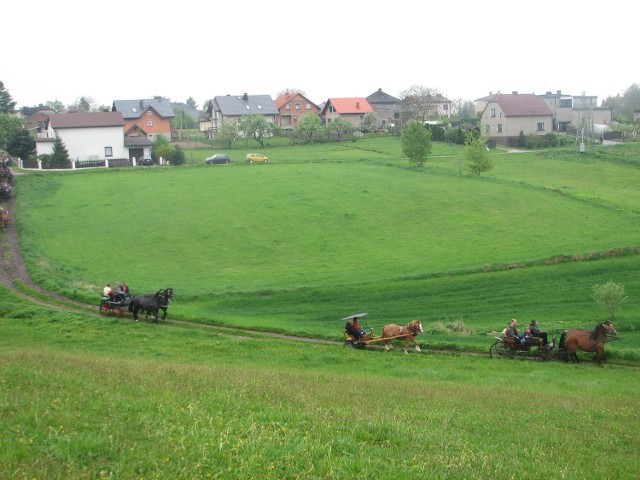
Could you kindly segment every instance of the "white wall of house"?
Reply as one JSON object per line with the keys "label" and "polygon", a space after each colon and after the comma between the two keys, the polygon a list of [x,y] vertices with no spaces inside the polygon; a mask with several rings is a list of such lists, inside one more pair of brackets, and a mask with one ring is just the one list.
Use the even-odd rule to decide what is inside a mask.
{"label": "white wall of house", "polygon": [[[72,160],[79,161],[105,159],[118,159],[129,158],[128,149],[124,145],[124,133],[121,125],[112,127],[80,128],[68,128],[56,130],[55,135],[63,141]],[[111,148],[111,156],[107,156],[107,147]]]}

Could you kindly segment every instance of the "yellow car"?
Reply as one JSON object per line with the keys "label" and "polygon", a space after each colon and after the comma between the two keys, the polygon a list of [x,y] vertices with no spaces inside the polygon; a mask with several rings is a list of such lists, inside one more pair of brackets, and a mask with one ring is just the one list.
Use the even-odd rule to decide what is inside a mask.
{"label": "yellow car", "polygon": [[249,153],[246,155],[246,159],[248,163],[259,162],[263,162],[265,163],[269,161],[268,157],[262,154],[254,153]]}

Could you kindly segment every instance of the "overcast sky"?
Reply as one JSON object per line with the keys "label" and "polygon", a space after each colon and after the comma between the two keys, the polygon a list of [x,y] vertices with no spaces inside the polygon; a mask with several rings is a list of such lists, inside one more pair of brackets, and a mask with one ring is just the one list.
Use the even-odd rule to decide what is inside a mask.
{"label": "overcast sky", "polygon": [[68,105],[81,96],[91,97],[99,104],[111,105],[114,100],[150,98],[159,95],[182,103],[191,96],[200,108],[207,99],[226,94],[272,95],[286,88],[299,88],[316,104],[332,97],[366,97],[379,88],[395,97],[414,84],[435,89],[450,99],[472,100],[496,92],[542,93],[559,90],[571,95],[597,95],[599,104],[608,96],[623,93],[632,83],[640,83],[640,68],[637,61],[637,5],[628,1],[587,2],[578,0],[522,2],[506,0],[424,2],[419,0],[372,1],[346,0],[300,1],[258,0],[212,1],[181,0],[150,2],[111,0],[100,2],[70,0],[9,0],[1,6],[0,78],[20,108],[56,100]]}

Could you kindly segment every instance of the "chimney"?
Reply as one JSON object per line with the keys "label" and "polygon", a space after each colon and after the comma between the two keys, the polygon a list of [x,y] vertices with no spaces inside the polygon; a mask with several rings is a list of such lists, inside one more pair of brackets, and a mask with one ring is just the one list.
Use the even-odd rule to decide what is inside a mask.
{"label": "chimney", "polygon": [[143,100],[139,100],[139,104],[141,111],[143,108]]}
{"label": "chimney", "polygon": [[247,101],[248,99],[248,94],[246,93],[244,93],[242,98],[243,98],[244,101]]}
{"label": "chimney", "polygon": [[512,95],[518,95],[518,91],[512,91]]}
{"label": "chimney", "polygon": [[360,107],[360,103],[358,102],[360,101],[356,102],[356,108],[359,109]]}
{"label": "chimney", "polygon": [[561,90],[557,90],[557,94],[560,95],[561,95]]}

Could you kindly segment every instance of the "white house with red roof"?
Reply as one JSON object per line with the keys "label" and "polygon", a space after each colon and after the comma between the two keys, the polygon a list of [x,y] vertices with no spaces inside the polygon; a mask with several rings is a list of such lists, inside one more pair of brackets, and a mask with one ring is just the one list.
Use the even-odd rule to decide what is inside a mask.
{"label": "white house with red roof", "polygon": [[350,123],[356,128],[360,128],[363,116],[368,113],[374,113],[373,109],[367,100],[363,97],[352,97],[348,98],[329,98],[321,110],[320,115],[324,120],[326,125],[338,117],[342,118]]}
{"label": "white house with red roof", "polygon": [[543,99],[534,94],[520,94],[516,91],[510,94],[503,94],[499,93],[482,99],[484,107],[481,113],[481,131],[483,135],[494,140],[499,144],[507,144],[509,138],[518,138],[521,131],[526,135],[537,135],[541,136],[553,130],[553,113]]}

